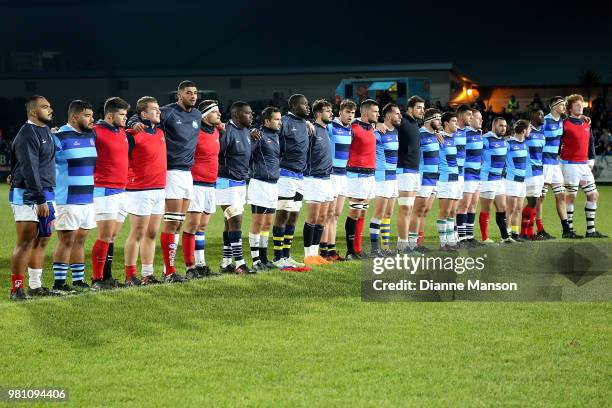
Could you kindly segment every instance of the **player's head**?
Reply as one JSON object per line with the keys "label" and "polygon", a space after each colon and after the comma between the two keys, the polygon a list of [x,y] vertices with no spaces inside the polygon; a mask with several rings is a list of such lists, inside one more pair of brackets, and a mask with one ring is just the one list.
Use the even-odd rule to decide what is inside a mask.
{"label": "player's head", "polygon": [[104,120],[108,123],[116,127],[125,127],[127,119],[127,115],[130,105],[126,101],[119,97],[111,97],[105,101],[104,108]]}
{"label": "player's head", "polygon": [[294,94],[289,98],[288,103],[289,108],[290,112],[299,117],[304,118],[308,117],[310,111],[309,107],[309,103],[307,99],[304,95],[300,94]]}
{"label": "player's head", "polygon": [[202,121],[206,124],[210,126],[215,126],[221,124],[221,113],[219,108],[218,101],[214,100],[204,100],[198,105],[198,109],[202,114]]}
{"label": "player's head", "polygon": [[140,98],[137,102],[136,107],[137,112],[141,119],[150,121],[154,125],[158,125],[160,122],[160,117],[161,113],[160,108],[158,102],[154,97],[149,96],[145,96]]}
{"label": "player's head", "polygon": [[549,106],[550,110],[554,115],[559,116],[566,112],[566,108],[565,99],[561,96],[555,96],[550,99]]}
{"label": "player's head", "polygon": [[401,113],[398,105],[393,103],[389,103],[383,107],[382,111],[383,121],[395,127],[400,126],[401,122]]}
{"label": "player's head", "polygon": [[53,110],[48,100],[43,96],[38,95],[34,95],[26,99],[25,106],[28,118],[28,119],[32,120],[33,119],[41,122],[47,124],[51,123],[52,119],[52,114]]}
{"label": "player's head", "polygon": [[281,126],[281,111],[277,107],[269,106],[263,110],[262,114],[263,120],[263,126],[272,130],[276,131],[280,130]]}
{"label": "player's head", "polygon": [[380,114],[379,111],[379,107],[378,103],[374,100],[370,99],[365,99],[360,105],[361,120],[366,123],[373,124],[377,122]]}
{"label": "player's head", "polygon": [[441,120],[441,112],[437,109],[431,108],[424,111],[423,119],[424,121],[424,126],[434,131],[438,131],[442,129]]}
{"label": "player's head", "polygon": [[497,117],[493,120],[492,127],[493,134],[494,132],[497,137],[503,137],[507,134],[508,126],[506,120],[502,117]]}
{"label": "player's head", "polygon": [[411,116],[416,119],[420,119],[420,120],[424,119],[425,105],[425,100],[418,96],[414,95],[408,99],[407,104],[407,113]]}
{"label": "player's head", "polygon": [[312,110],[315,118],[315,120],[319,120],[325,124],[331,123],[333,119],[333,114],[332,107],[331,103],[324,99],[319,99],[314,102],[312,106]]}
{"label": "player's head", "polygon": [[472,117],[473,115],[472,110],[468,105],[462,104],[456,108],[456,112],[458,122],[458,126],[462,128],[466,126],[471,126]]}
{"label": "player's head", "polygon": [[472,109],[472,116],[471,127],[474,129],[479,131],[482,130],[482,126],[483,120],[481,112],[477,109]]}
{"label": "player's head", "polygon": [[177,99],[178,103],[184,107],[185,109],[189,110],[195,107],[198,95],[197,88],[194,82],[187,80],[180,82],[178,88],[177,95]]}
{"label": "player's head", "polygon": [[341,101],[339,108],[339,120],[344,126],[348,126],[353,120],[355,116],[356,108],[357,107],[355,102],[349,99],[345,99]]}
{"label": "player's head", "polygon": [[69,104],[68,111],[68,123],[74,128],[80,132],[87,132],[92,130],[94,125],[94,119],[93,108],[91,104],[82,100],[74,100]]}
{"label": "player's head", "polygon": [[524,139],[528,133],[530,129],[530,122],[524,119],[519,119],[514,125],[513,130],[514,133],[514,137],[520,140]]}
{"label": "player's head", "polygon": [[249,128],[251,126],[253,119],[253,113],[251,108],[249,104],[245,102],[241,101],[236,101],[231,105],[230,110],[231,115],[232,119],[236,125],[243,127]]}
{"label": "player's head", "polygon": [[536,127],[540,127],[543,123],[544,125],[544,113],[542,109],[536,108],[537,109],[532,109],[530,112],[530,122]]}
{"label": "player's head", "polygon": [[458,121],[457,114],[456,114],[452,112],[447,112],[443,113],[440,120],[441,120],[441,124],[445,132],[449,134],[452,134],[456,132],[458,128]]}
{"label": "player's head", "polygon": [[571,94],[566,99],[566,104],[567,110],[569,115],[575,116],[579,116],[583,114],[584,105],[583,107],[584,100],[582,95],[576,94]]}

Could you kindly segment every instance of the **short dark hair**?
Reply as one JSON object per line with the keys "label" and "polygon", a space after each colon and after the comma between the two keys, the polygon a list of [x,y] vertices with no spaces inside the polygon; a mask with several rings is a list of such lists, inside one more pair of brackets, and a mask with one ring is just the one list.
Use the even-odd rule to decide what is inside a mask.
{"label": "short dark hair", "polygon": [[457,114],[452,112],[444,112],[441,117],[441,121],[442,125],[443,125],[448,122],[453,118],[457,118]]}
{"label": "short dark hair", "polygon": [[415,107],[417,103],[425,103],[425,100],[417,95],[414,95],[410,97],[407,102],[407,108],[413,108]]}
{"label": "short dark hair", "polygon": [[502,121],[506,121],[506,119],[504,117],[498,116],[494,118],[492,124],[494,125],[498,122],[504,120]]}
{"label": "short dark hair", "polygon": [[136,109],[138,114],[142,113],[144,111],[148,108],[148,104],[151,103],[157,103],[157,102],[156,98],[149,96],[146,96],[139,98],[136,104]]}
{"label": "short dark hair", "polygon": [[373,106],[379,106],[378,102],[372,99],[367,99],[363,101],[362,101],[360,105],[360,109],[369,109]]}
{"label": "short dark hair", "polygon": [[298,102],[301,98],[307,98],[302,94],[295,94],[289,97],[288,104],[289,108],[292,108],[296,106]]}
{"label": "short dark hair", "polygon": [[553,96],[549,101],[549,106],[552,106],[556,101],[563,100],[561,101],[565,100],[565,98],[561,96]]}
{"label": "short dark hair", "polygon": [[529,115],[530,119],[532,119],[539,113],[537,112],[542,112],[544,111],[540,108],[533,108],[532,110],[531,108]]}
{"label": "short dark hair", "polygon": [[202,113],[205,109],[214,104],[218,104],[218,101],[214,100],[202,100],[198,106],[198,110]]}
{"label": "short dark hair", "polygon": [[393,103],[389,103],[385,105],[382,110],[382,114],[383,118],[385,117],[387,113],[391,112],[393,108],[398,108],[399,110],[399,106],[397,104]]}
{"label": "short dark hair", "polygon": [[105,101],[104,108],[104,113],[105,115],[109,113],[115,113],[122,109],[129,110],[130,106],[126,101],[119,97],[111,97]]}
{"label": "short dark hair", "polygon": [[320,99],[318,100],[317,100],[313,103],[312,108],[313,114],[319,113],[323,111],[323,109],[327,107],[332,108],[332,107],[331,103],[324,99]]}
{"label": "short dark hair", "polygon": [[468,105],[464,104],[462,104],[457,107],[455,112],[457,116],[460,115],[464,114],[466,112],[471,111],[471,109]]}
{"label": "short dark hair", "polygon": [[25,107],[27,112],[35,108],[38,100],[40,99],[44,99],[44,97],[40,95],[34,95],[29,97],[28,97],[25,102]]}
{"label": "short dark hair", "polygon": [[424,120],[426,121],[431,118],[437,115],[441,115],[441,111],[437,109],[433,108],[428,108],[430,109],[425,110],[424,115]]}
{"label": "short dark hair", "polygon": [[276,108],[278,107],[271,106],[267,106],[262,112],[262,116],[264,121],[267,120],[271,120],[274,113],[281,113],[280,109]]}
{"label": "short dark hair", "polygon": [[69,117],[76,114],[79,114],[85,110],[88,109],[93,111],[93,106],[89,103],[85,101],[81,100],[74,100],[69,104],[68,111],[68,115]]}
{"label": "short dark hair", "polygon": [[250,106],[249,104],[243,101],[235,101],[230,107],[230,113],[233,114],[238,111],[241,110],[245,109],[246,107]]}
{"label": "short dark hair", "polygon": [[188,87],[196,87],[196,85],[193,81],[189,80],[185,80],[179,83],[178,90],[180,91]]}
{"label": "short dark hair", "polygon": [[520,133],[524,131],[529,128],[530,124],[529,121],[523,119],[519,119],[515,124],[513,129],[515,133],[515,134]]}
{"label": "short dark hair", "polygon": [[473,108],[471,108],[471,110],[473,114],[477,113],[481,113],[479,109]]}
{"label": "short dark hair", "polygon": [[350,99],[345,99],[343,100],[342,100],[339,107],[340,111],[345,110],[356,110],[357,106],[355,102]]}

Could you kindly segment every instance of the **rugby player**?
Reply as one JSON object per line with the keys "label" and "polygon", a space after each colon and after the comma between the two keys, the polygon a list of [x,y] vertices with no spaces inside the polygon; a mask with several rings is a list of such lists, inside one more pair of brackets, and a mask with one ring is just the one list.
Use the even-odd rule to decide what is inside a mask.
{"label": "rugby player", "polygon": [[513,135],[506,139],[507,147],[507,152],[505,162],[506,169],[505,182],[506,210],[506,221],[511,232],[511,238],[515,241],[520,242],[525,240],[520,237],[520,216],[524,199],[526,194],[526,186],[525,179],[527,171],[529,154],[525,139],[530,130],[530,123],[525,120],[519,120],[514,124]]}
{"label": "rugby player", "polygon": [[[97,158],[95,143],[93,106],[83,100],[75,100],[70,103],[68,110],[68,123],[60,128],[54,135],[56,147],[56,198],[57,208],[55,226],[58,236],[57,246],[53,254],[54,289],[69,294],[74,290],[86,290],[90,287],[85,282],[85,243],[89,230],[96,227],[94,203],[94,168]],[[69,266],[72,272],[72,287],[66,284],[67,272]]]}
{"label": "rugby player", "polygon": [[262,111],[263,122],[261,138],[253,141],[252,145],[250,163],[250,172],[251,176],[248,187],[247,198],[247,203],[251,205],[252,216],[249,237],[249,241],[253,263],[253,270],[258,272],[276,268],[275,264],[268,260],[267,253],[269,234],[277,204],[278,194],[277,182],[280,175],[280,157],[279,132],[281,125],[281,113],[279,109],[274,107],[268,107]]}
{"label": "rugby player", "polygon": [[361,248],[361,236],[370,199],[374,198],[375,192],[375,180],[374,176],[376,165],[376,138],[374,132],[374,126],[377,122],[379,117],[379,107],[377,102],[367,98],[361,103],[360,108],[361,117],[352,123],[352,138],[347,165],[347,195],[349,199],[349,210],[345,224],[345,228],[347,244],[347,260],[357,260],[365,257]]}
{"label": "rugby player", "polygon": [[304,250],[304,264],[309,265],[323,265],[331,263],[319,255],[319,247],[326,222],[329,204],[334,200],[330,176],[332,171],[332,149],[327,127],[333,120],[332,104],[322,99],[314,102],[311,108],[315,118],[315,133],[309,139],[306,166],[304,172],[304,200],[307,205],[307,211],[305,223],[303,228]]}
{"label": "rugby player", "polygon": [[[11,186],[9,194],[9,200],[15,221],[17,240],[11,256],[11,300],[25,300],[31,297],[24,290],[24,272],[29,263],[32,264],[32,249],[38,237],[45,238],[51,235],[52,223],[55,218],[54,191],[56,174],[55,159],[55,146],[52,134],[48,126],[52,119],[53,108],[45,97],[36,95],[27,99],[25,105],[28,120],[19,130],[11,145]],[[43,266],[40,258],[44,258],[45,239],[38,244],[39,256],[37,260],[40,264],[35,266]],[[37,268],[35,279],[36,286],[41,282],[42,268]],[[47,288],[37,292],[48,292]]]}
{"label": "rugby player", "polygon": [[540,109],[533,109],[530,113],[530,130],[525,140],[529,153],[529,157],[525,181],[526,189],[527,204],[522,211],[522,218],[520,236],[525,239],[538,240],[544,239],[543,235],[535,235],[534,228],[537,211],[536,209],[538,200],[542,193],[544,186],[544,181],[542,157],[546,141],[543,125],[544,125],[544,112]]}
{"label": "rugby player", "polygon": [[[466,230],[467,212],[464,212],[466,206],[463,198],[464,178],[464,170],[466,155],[466,128],[471,125],[473,112],[469,106],[465,105],[460,105],[456,108],[457,124],[458,128],[455,135],[453,136],[457,152],[457,162],[459,174],[459,184],[462,196],[460,201],[455,202],[456,222],[456,228],[458,241],[463,245],[463,244],[466,239]],[[462,212],[457,212],[456,210],[460,204],[462,208]],[[463,200],[463,204],[459,202]]]}
{"label": "rugby player", "polygon": [[330,178],[332,183],[332,189],[335,197],[333,202],[329,205],[329,212],[323,234],[321,245],[321,254],[327,261],[343,261],[344,259],[339,253],[336,248],[337,226],[339,218],[343,211],[346,195],[347,184],[346,177],[346,167],[352,136],[352,131],[351,124],[355,118],[356,103],[349,99],[344,99],[339,106],[339,113],[338,117],[333,119],[332,123],[328,125],[329,136],[332,144],[332,173]]}
{"label": "rugby player", "polygon": [[[374,214],[370,220],[371,257],[381,257],[391,255],[390,246],[390,226],[387,222],[392,216],[395,199],[398,195],[397,174],[398,146],[399,147],[397,127],[401,124],[402,118],[400,110],[396,104],[391,103],[382,108],[383,124],[387,130],[383,135],[377,130],[375,131],[376,143],[375,202]],[[383,228],[386,233],[382,236]]]}

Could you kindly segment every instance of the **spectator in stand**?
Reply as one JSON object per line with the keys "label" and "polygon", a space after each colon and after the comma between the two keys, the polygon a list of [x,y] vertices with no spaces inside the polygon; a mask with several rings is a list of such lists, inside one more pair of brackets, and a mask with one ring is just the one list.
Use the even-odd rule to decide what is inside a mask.
{"label": "spectator in stand", "polygon": [[528,106],[529,109],[528,110],[530,111],[538,109],[544,110],[544,105],[541,99],[540,98],[539,94],[536,93],[533,99]]}
{"label": "spectator in stand", "polygon": [[485,112],[486,107],[484,102],[480,96],[478,96],[473,104],[473,107],[478,110],[482,113]]}
{"label": "spectator in stand", "polygon": [[507,104],[506,111],[507,112],[511,114],[513,114],[516,110],[517,112],[520,106],[519,103],[516,99],[515,95],[511,95],[509,100]]}

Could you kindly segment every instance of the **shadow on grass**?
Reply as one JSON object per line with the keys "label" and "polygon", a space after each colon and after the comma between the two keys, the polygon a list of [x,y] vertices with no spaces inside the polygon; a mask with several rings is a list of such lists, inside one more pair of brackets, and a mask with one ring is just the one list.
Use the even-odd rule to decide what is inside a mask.
{"label": "shadow on grass", "polygon": [[299,273],[277,272],[245,277],[229,276],[181,284],[126,289],[101,293],[89,293],[63,298],[43,299],[23,305],[29,316],[30,325],[43,336],[56,338],[64,344],[68,343],[75,347],[94,347],[109,341],[108,336],[112,334],[118,338],[158,336],[168,332],[196,333],[205,329],[207,325],[248,326],[251,321],[287,321],[309,312],[307,304],[350,298],[359,299],[358,266],[354,263],[351,268]]}

